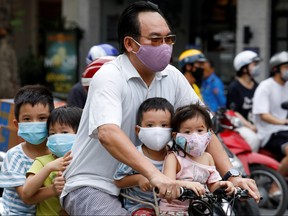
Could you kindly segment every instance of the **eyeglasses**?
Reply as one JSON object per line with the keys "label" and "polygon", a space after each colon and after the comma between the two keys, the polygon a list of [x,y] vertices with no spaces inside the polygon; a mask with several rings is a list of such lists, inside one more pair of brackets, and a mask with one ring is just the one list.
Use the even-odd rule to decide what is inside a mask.
{"label": "eyeglasses", "polygon": [[151,41],[151,44],[155,46],[161,45],[163,42],[169,45],[173,45],[176,41],[176,35],[159,36],[152,36],[150,37],[138,35],[141,37],[143,37]]}

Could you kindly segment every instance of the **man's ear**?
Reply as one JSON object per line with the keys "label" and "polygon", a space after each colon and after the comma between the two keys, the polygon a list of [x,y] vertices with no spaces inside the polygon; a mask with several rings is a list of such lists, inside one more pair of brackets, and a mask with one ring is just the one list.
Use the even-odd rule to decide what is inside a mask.
{"label": "man's ear", "polygon": [[126,36],[124,39],[124,47],[126,48],[127,52],[129,52],[133,51],[132,43],[131,39],[132,41],[131,37]]}
{"label": "man's ear", "polygon": [[243,67],[242,72],[244,74],[248,74],[248,66],[244,66],[246,67]]}
{"label": "man's ear", "polygon": [[18,129],[18,121],[15,119],[13,119],[13,122],[16,128]]}

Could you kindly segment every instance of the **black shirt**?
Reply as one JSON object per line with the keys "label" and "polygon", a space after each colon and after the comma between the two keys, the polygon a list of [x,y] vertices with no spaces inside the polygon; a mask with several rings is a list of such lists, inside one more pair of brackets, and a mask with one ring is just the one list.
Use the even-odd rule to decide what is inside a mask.
{"label": "black shirt", "polygon": [[253,99],[254,93],[259,83],[255,83],[257,82],[253,80],[254,84],[253,88],[249,89],[243,86],[238,80],[234,80],[228,87],[227,96],[227,101],[226,106],[228,109],[232,109],[240,113],[243,117],[252,122],[252,111]]}

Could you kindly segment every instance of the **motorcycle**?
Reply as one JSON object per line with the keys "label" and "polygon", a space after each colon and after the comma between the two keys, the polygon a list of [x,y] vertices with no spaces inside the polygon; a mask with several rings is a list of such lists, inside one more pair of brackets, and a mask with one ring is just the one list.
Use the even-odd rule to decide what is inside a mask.
{"label": "motorcycle", "polygon": [[[240,188],[238,188],[232,196],[227,196],[224,188],[219,188],[213,193],[207,191],[204,195],[200,196],[196,195],[193,190],[181,187],[180,188],[180,195],[177,199],[181,201],[189,200],[188,215],[191,216],[205,215],[206,216],[232,216],[239,215],[235,211],[235,205],[237,200],[242,201],[251,199],[247,191]],[[132,214],[133,216],[140,215],[153,215],[157,216],[160,215],[160,212],[157,199],[157,193],[159,193],[158,188],[154,188],[153,191],[154,199],[154,203],[146,202],[142,200],[129,196],[125,194],[121,193],[122,196],[135,201],[141,203],[145,204],[153,209],[153,212],[142,214],[141,211],[137,211],[137,213]]]}
{"label": "motorcycle", "polygon": [[[264,154],[271,157],[276,159],[272,153],[267,150],[263,148],[260,148],[259,151],[261,154]],[[281,108],[285,110],[288,110],[288,101],[285,101],[287,102],[283,102],[281,105]],[[288,182],[288,176],[285,177],[287,182]]]}
{"label": "motorcycle", "polygon": [[[261,153],[256,152],[252,152],[251,148],[244,138],[240,135],[236,129],[241,126],[241,122],[233,110],[219,109],[215,114],[213,120],[214,126],[214,130],[221,142],[225,145],[239,158],[243,165],[244,169],[246,173],[250,178],[254,179],[258,187],[262,199],[259,204],[260,214],[271,215],[283,215],[286,210],[288,201],[288,188],[284,177],[278,172],[279,162],[273,158]],[[269,194],[271,187],[278,188],[280,191],[280,195],[279,193],[276,201],[274,197],[268,195]]]}

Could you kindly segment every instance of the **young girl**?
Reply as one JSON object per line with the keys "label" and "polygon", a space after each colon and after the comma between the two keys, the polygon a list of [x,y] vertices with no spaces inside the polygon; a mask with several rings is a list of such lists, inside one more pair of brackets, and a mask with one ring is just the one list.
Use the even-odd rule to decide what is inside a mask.
{"label": "young girl", "polygon": [[52,188],[46,195],[46,199],[38,203],[37,206],[36,215],[59,215],[61,211],[58,195],[60,194],[64,186],[64,180],[62,186],[60,182],[57,186],[54,181],[56,175],[61,176],[61,172],[64,171],[69,164],[72,158],[70,151],[75,139],[79,124],[82,112],[82,109],[75,107],[69,107],[63,106],[53,110],[47,121],[47,127],[49,134],[47,146],[52,153],[51,154],[36,158],[34,162],[26,174],[27,178],[23,188],[24,196],[28,199],[37,196],[37,193],[44,188]]}
{"label": "young girl", "polygon": [[[172,150],[165,159],[163,173],[173,179],[177,180],[180,186],[191,189],[199,196],[204,194],[206,185],[211,192],[213,192],[220,187],[225,187],[225,190],[228,195],[233,193],[235,189],[232,183],[227,181],[220,181],[221,179],[220,175],[216,170],[212,156],[208,153],[205,150],[211,139],[212,131],[212,124],[210,116],[207,109],[198,104],[194,104],[181,107],[177,109],[172,120],[172,127],[173,145]],[[178,200],[173,200],[172,203],[168,203],[165,199],[161,199],[160,206],[161,215],[188,215],[189,200],[183,202]],[[170,195],[167,193],[166,197]]]}

